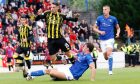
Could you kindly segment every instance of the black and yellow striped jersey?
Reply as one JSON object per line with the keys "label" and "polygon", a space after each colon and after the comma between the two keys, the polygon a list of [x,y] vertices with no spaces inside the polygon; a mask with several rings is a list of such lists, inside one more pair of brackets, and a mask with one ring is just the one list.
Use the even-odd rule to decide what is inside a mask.
{"label": "black and yellow striped jersey", "polygon": [[[26,47],[26,48],[30,47],[31,41],[33,41],[33,35],[32,28],[30,26],[26,25],[21,25],[23,26],[19,26],[18,31],[19,31],[18,36],[18,40],[20,44],[21,47]],[[23,41],[24,39],[25,41]],[[25,40],[25,39],[26,39],[27,40]]]}
{"label": "black and yellow striped jersey", "polygon": [[51,39],[63,38],[62,37],[62,33],[61,35],[62,29],[62,25],[64,20],[71,21],[76,21],[79,19],[77,18],[67,18],[66,15],[63,15],[58,12],[55,14],[49,11],[50,12],[46,12],[42,15],[38,15],[36,18],[36,20],[43,19],[45,19],[47,30],[46,28],[47,32],[47,37]]}

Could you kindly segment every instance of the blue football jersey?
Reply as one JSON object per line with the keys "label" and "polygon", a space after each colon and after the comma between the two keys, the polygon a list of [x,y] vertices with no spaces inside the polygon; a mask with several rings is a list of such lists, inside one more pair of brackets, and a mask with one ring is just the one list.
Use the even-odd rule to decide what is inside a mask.
{"label": "blue football jersey", "polygon": [[91,54],[86,54],[80,53],[77,55],[78,57],[74,64],[70,67],[70,71],[75,79],[78,80],[82,75],[89,67],[89,64],[93,62],[93,60]]}
{"label": "blue football jersey", "polygon": [[101,40],[107,40],[113,38],[114,38],[114,29],[115,27],[118,23],[117,19],[116,18],[116,17],[110,15],[108,18],[106,18],[102,15],[98,17],[97,16],[96,24],[99,28],[100,29],[98,30],[105,31],[106,34],[104,35],[100,35],[99,38]]}

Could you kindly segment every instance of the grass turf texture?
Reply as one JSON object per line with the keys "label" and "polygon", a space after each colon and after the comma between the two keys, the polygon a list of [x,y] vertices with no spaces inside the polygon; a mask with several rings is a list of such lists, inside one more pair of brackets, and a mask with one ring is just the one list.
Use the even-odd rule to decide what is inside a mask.
{"label": "grass turf texture", "polygon": [[35,78],[35,79],[30,81],[26,81],[22,76],[22,73],[21,72],[7,73],[0,73],[0,84],[140,84],[140,68],[139,66],[137,67],[126,68],[114,69],[114,74],[112,75],[108,75],[107,69],[97,69],[96,74],[96,80],[94,81],[90,81],[90,70],[86,71],[82,77],[77,81],[52,81],[49,76],[45,75],[45,76]]}

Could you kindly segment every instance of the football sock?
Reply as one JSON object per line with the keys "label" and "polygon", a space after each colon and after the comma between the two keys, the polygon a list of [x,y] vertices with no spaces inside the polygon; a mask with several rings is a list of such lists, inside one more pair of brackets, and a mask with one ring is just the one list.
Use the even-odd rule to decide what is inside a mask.
{"label": "football sock", "polygon": [[113,57],[111,55],[108,60],[109,67],[109,71],[112,71],[113,65]]}

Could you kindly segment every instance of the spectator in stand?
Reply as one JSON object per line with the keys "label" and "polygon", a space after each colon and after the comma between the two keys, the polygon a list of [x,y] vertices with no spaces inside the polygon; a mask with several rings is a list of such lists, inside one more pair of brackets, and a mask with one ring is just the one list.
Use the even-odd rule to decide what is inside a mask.
{"label": "spectator in stand", "polygon": [[38,55],[39,53],[43,53],[44,51],[43,44],[41,43],[39,43],[37,47],[37,51]]}
{"label": "spectator in stand", "polygon": [[0,16],[0,35],[2,32],[2,20]]}
{"label": "spectator in stand", "polygon": [[86,42],[89,42],[90,30],[90,26],[89,28],[88,23],[86,19],[85,22],[85,23],[87,27],[85,34],[86,32],[85,36]]}
{"label": "spectator in stand", "polygon": [[30,5],[29,7],[29,11],[30,13],[34,12],[34,10],[33,5]]}
{"label": "spectator in stand", "polygon": [[16,36],[18,34],[18,30],[17,25],[15,26],[13,26],[13,32]]}
{"label": "spectator in stand", "polygon": [[35,42],[31,44],[31,51],[35,56],[37,53],[37,47]]}
{"label": "spectator in stand", "polygon": [[45,37],[44,34],[39,34],[38,38],[40,43],[43,43],[45,41]]}
{"label": "spectator in stand", "polygon": [[77,34],[79,31],[79,22],[77,21],[78,22],[73,22],[72,31],[75,31]]}
{"label": "spectator in stand", "polygon": [[82,21],[79,26],[80,26],[79,32],[79,36],[81,36],[81,37],[85,42],[86,33],[88,28],[88,24],[84,22],[86,21],[84,20],[82,20]]}
{"label": "spectator in stand", "polygon": [[72,44],[72,45],[76,43],[76,41],[78,38],[77,37],[77,33],[76,35],[75,31],[73,31],[69,34],[70,40],[70,44]]}
{"label": "spectator in stand", "polygon": [[29,7],[28,9],[26,2],[23,6],[23,10],[25,15],[27,15],[29,11]]}
{"label": "spectator in stand", "polygon": [[46,10],[44,11],[49,10],[51,10],[51,5],[50,0],[44,0],[43,4],[45,4],[46,9],[45,7]]}
{"label": "spectator in stand", "polygon": [[0,43],[3,42],[3,36],[4,35],[0,34]]}
{"label": "spectator in stand", "polygon": [[20,5],[20,8],[18,9],[18,13],[21,17],[22,14],[26,14],[24,13],[24,9],[23,5]]}
{"label": "spectator in stand", "polygon": [[6,29],[7,34],[9,35],[13,35],[14,34],[13,31],[14,29],[12,24],[9,24]]}
{"label": "spectator in stand", "polygon": [[1,41],[0,44],[0,55],[4,55],[3,43]]}
{"label": "spectator in stand", "polygon": [[3,41],[3,42],[8,43],[9,41],[7,33],[5,36],[4,34]]}
{"label": "spectator in stand", "polygon": [[34,11],[32,11],[36,14],[37,14],[36,5],[33,5],[33,6]]}
{"label": "spectator in stand", "polygon": [[38,0],[36,4],[36,10],[39,10],[41,8],[42,10],[43,6],[43,1],[42,0]]}
{"label": "spectator in stand", "polygon": [[35,4],[34,0],[28,0],[28,3],[30,7],[32,5]]}
{"label": "spectator in stand", "polygon": [[16,11],[13,11],[13,13],[11,15],[14,21],[13,25],[17,26],[15,25],[17,25],[18,16]]}
{"label": "spectator in stand", "polygon": [[62,5],[61,12],[62,14],[67,15],[68,11],[68,10],[66,5]]}
{"label": "spectator in stand", "polygon": [[11,40],[12,38],[12,43],[11,41],[12,45],[16,45],[17,41],[17,35],[15,34],[13,34]]}
{"label": "spectator in stand", "polygon": [[130,39],[132,43],[136,43],[135,35],[134,30],[133,28],[129,29],[131,30],[131,38]]}
{"label": "spectator in stand", "polygon": [[0,15],[4,14],[5,12],[5,8],[4,10],[3,6],[0,5]]}
{"label": "spectator in stand", "polygon": [[68,33],[65,33],[64,37],[69,44],[70,42],[70,38]]}
{"label": "spectator in stand", "polygon": [[[39,26],[38,25],[37,31],[37,35],[39,35],[43,34],[42,28]],[[42,23],[42,25],[43,25],[43,24]]]}

